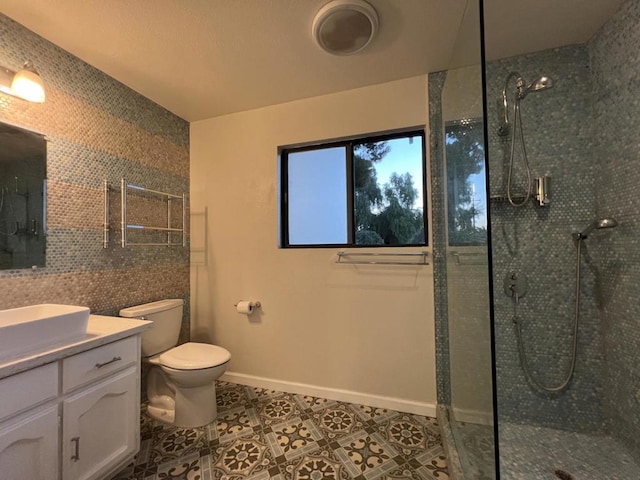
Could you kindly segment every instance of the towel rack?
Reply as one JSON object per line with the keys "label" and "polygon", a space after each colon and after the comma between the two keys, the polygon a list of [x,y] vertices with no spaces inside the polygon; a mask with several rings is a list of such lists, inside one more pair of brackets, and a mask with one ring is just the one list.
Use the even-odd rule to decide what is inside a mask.
{"label": "towel rack", "polygon": [[[129,184],[123,177],[121,180],[121,241],[122,247],[131,246],[186,246],[186,237],[185,233],[186,217],[186,194],[178,195],[150,189],[140,186]],[[167,203],[166,226],[154,226],[134,224],[129,224],[127,220],[127,199],[129,190],[147,193],[153,195],[158,196]],[[166,232],[166,242],[132,242],[128,240],[127,230],[144,230],[160,232]],[[182,228],[175,228],[171,227],[171,209],[173,200],[182,201]],[[171,235],[175,233],[180,233],[182,238],[182,242],[174,242]]]}
{"label": "towel rack", "polygon": [[[487,265],[487,252],[466,252],[450,251],[451,255],[456,259],[456,265]],[[469,259],[465,261],[465,257]]]}
{"label": "towel rack", "polygon": [[[341,264],[357,264],[380,265],[406,265],[421,266],[430,264],[427,261],[428,252],[426,251],[415,253],[388,253],[384,252],[378,253],[372,253],[368,252],[364,253],[339,251],[337,255],[336,263]],[[358,257],[380,258],[383,260],[370,260],[358,259]],[[393,259],[395,256],[396,260],[384,260],[384,258],[389,258]]]}
{"label": "towel rack", "polygon": [[109,207],[110,209],[109,199],[110,189],[108,181],[105,179],[103,182],[104,208],[103,219],[103,248],[108,248],[109,246],[110,222],[109,215]]}

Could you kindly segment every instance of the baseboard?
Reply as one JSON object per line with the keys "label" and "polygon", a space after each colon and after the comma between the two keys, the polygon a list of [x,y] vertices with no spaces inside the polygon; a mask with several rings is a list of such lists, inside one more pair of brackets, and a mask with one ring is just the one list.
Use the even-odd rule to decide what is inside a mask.
{"label": "baseboard", "polygon": [[476,410],[456,408],[454,406],[452,409],[455,420],[459,422],[470,423],[485,425],[493,425],[493,416],[492,412],[480,411]]}
{"label": "baseboard", "polygon": [[260,377],[227,371],[219,380],[250,386],[281,391],[289,393],[299,394],[364,405],[432,417],[436,417],[436,405],[429,403],[369,394],[346,390],[337,389]]}

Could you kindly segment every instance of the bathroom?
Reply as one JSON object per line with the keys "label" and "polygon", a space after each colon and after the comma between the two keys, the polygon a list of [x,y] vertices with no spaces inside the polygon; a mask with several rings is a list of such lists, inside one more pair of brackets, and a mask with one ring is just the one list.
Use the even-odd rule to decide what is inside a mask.
{"label": "bathroom", "polygon": [[[144,6],[80,7],[69,2],[6,2],[1,9],[0,65],[15,69],[30,59],[45,81],[47,100],[40,105],[0,94],[0,121],[44,134],[47,138],[46,267],[1,270],[0,310],[42,303],[85,305],[95,314],[115,315],[123,308],[168,298],[185,300],[181,339],[223,345],[232,355],[225,379],[230,383],[316,396],[433,417],[441,405],[480,412],[472,420],[452,421],[448,474],[454,476],[451,458],[457,448],[459,478],[485,478],[468,473],[480,469],[487,478],[497,478],[496,457],[502,478],[515,478],[537,452],[516,451],[501,425],[527,425],[576,434],[611,433],[638,463],[638,378],[635,374],[638,302],[631,288],[638,281],[637,235],[638,202],[630,193],[638,175],[637,144],[637,47],[638,1],[547,2],[536,7],[525,2],[484,1],[485,66],[480,57],[478,1],[396,3],[370,0],[381,16],[380,34],[362,55],[331,57],[312,44],[311,18],[327,1],[312,1],[304,8],[287,1],[288,15],[306,14],[306,21],[286,22],[294,41],[280,32],[259,31],[283,53],[298,54],[287,42],[306,42],[304,62],[286,92],[261,101],[270,80],[232,85],[222,70],[196,82],[187,94],[161,97],[160,90],[180,92],[176,79],[189,62],[165,62],[161,81],[147,76],[143,68],[134,69],[131,77],[119,77],[146,54],[130,47],[137,37],[114,37],[102,16],[118,21],[145,16]],[[336,264],[338,248],[279,248],[279,202],[278,148],[426,126],[427,246],[402,248],[405,253],[428,251],[427,266],[353,266]],[[486,126],[490,192],[476,188],[477,198],[504,193],[510,138],[499,137],[496,101],[510,72],[517,71],[530,83],[542,74],[553,78],[554,88],[530,94],[520,103],[525,141],[534,176],[550,175],[550,204],[539,208],[532,199],[522,208],[484,199],[490,234],[485,244],[447,246],[444,171],[438,140],[447,121],[473,119]],[[121,248],[119,235],[121,178],[153,189],[188,195],[191,248],[151,246]],[[575,379],[567,391],[553,397],[530,388],[521,368],[513,321],[514,301],[503,293],[504,276],[511,271],[528,276],[528,289],[516,308],[522,319],[539,319],[538,331],[524,331],[526,351],[538,362],[548,356],[560,366],[550,377],[536,364],[535,377],[551,384],[562,376],[571,350],[575,256],[572,235],[601,217],[616,218],[618,227],[593,231],[583,243],[582,305]],[[202,35],[202,51],[239,64],[237,69],[281,71],[283,59],[252,57],[243,65],[248,40],[235,38],[226,52]],[[152,17],[149,38],[172,31],[172,22],[193,20],[187,12],[166,1],[167,11]],[[349,72],[341,90],[325,90],[309,72],[313,64],[333,77]],[[558,455],[554,467],[580,478],[628,478],[618,475],[591,477]],[[468,444],[493,445],[495,424],[498,447],[482,458],[490,465],[479,466]],[[104,249],[104,180],[109,184],[111,235]],[[372,68],[372,56],[385,54],[408,60],[389,69]],[[242,93],[211,96],[207,84],[219,82]],[[261,301],[251,316],[236,313],[239,300]],[[519,156],[513,168],[518,188],[526,178]],[[244,30],[255,28],[258,16],[245,8]],[[475,422],[482,427],[465,442],[460,430]],[[476,323],[455,328],[452,306],[462,322],[469,314]],[[304,82],[316,84],[314,92],[294,96]],[[357,70],[382,70],[374,83]],[[486,121],[483,117],[482,70],[486,77]],[[401,31],[425,30],[421,36],[403,38]],[[536,339],[557,326],[557,334],[539,343]],[[592,455],[591,470],[600,473],[600,459]],[[163,99],[164,108],[135,90]],[[220,19],[234,11],[222,1]],[[579,28],[567,28],[579,11]],[[395,248],[366,250],[396,254]],[[211,31],[225,26],[210,20]],[[263,14],[275,24],[274,11]]]}

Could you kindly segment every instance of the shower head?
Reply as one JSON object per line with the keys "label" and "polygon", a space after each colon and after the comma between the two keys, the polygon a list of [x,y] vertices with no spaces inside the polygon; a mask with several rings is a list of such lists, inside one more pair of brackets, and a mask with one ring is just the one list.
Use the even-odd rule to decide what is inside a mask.
{"label": "shower head", "polygon": [[501,137],[509,135],[510,125],[508,110],[509,104],[507,96],[507,92],[510,80],[515,78],[516,82],[516,87],[515,102],[517,107],[518,102],[526,97],[530,93],[545,90],[553,87],[554,83],[552,78],[544,75],[540,76],[528,85],[524,78],[516,71],[512,71],[507,76],[505,82],[504,87],[498,99],[499,122],[498,133]]}
{"label": "shower head", "polygon": [[598,219],[593,222],[585,229],[583,231],[576,234],[577,239],[586,239],[591,232],[596,229],[603,229],[617,227],[618,223],[615,219],[611,218],[604,218],[602,219]]}
{"label": "shower head", "polygon": [[525,98],[529,93],[536,92],[548,89],[553,87],[554,83],[552,78],[547,76],[543,75],[532,81],[528,86],[522,77],[518,79],[517,87],[518,89],[518,98],[521,99]]}

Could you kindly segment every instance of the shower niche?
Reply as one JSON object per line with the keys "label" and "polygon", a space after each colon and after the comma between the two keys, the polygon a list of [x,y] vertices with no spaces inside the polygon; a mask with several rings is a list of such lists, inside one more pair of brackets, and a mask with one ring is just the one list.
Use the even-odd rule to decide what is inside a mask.
{"label": "shower niche", "polygon": [[16,269],[45,267],[46,235],[46,141],[44,135],[0,122],[0,269]]}

